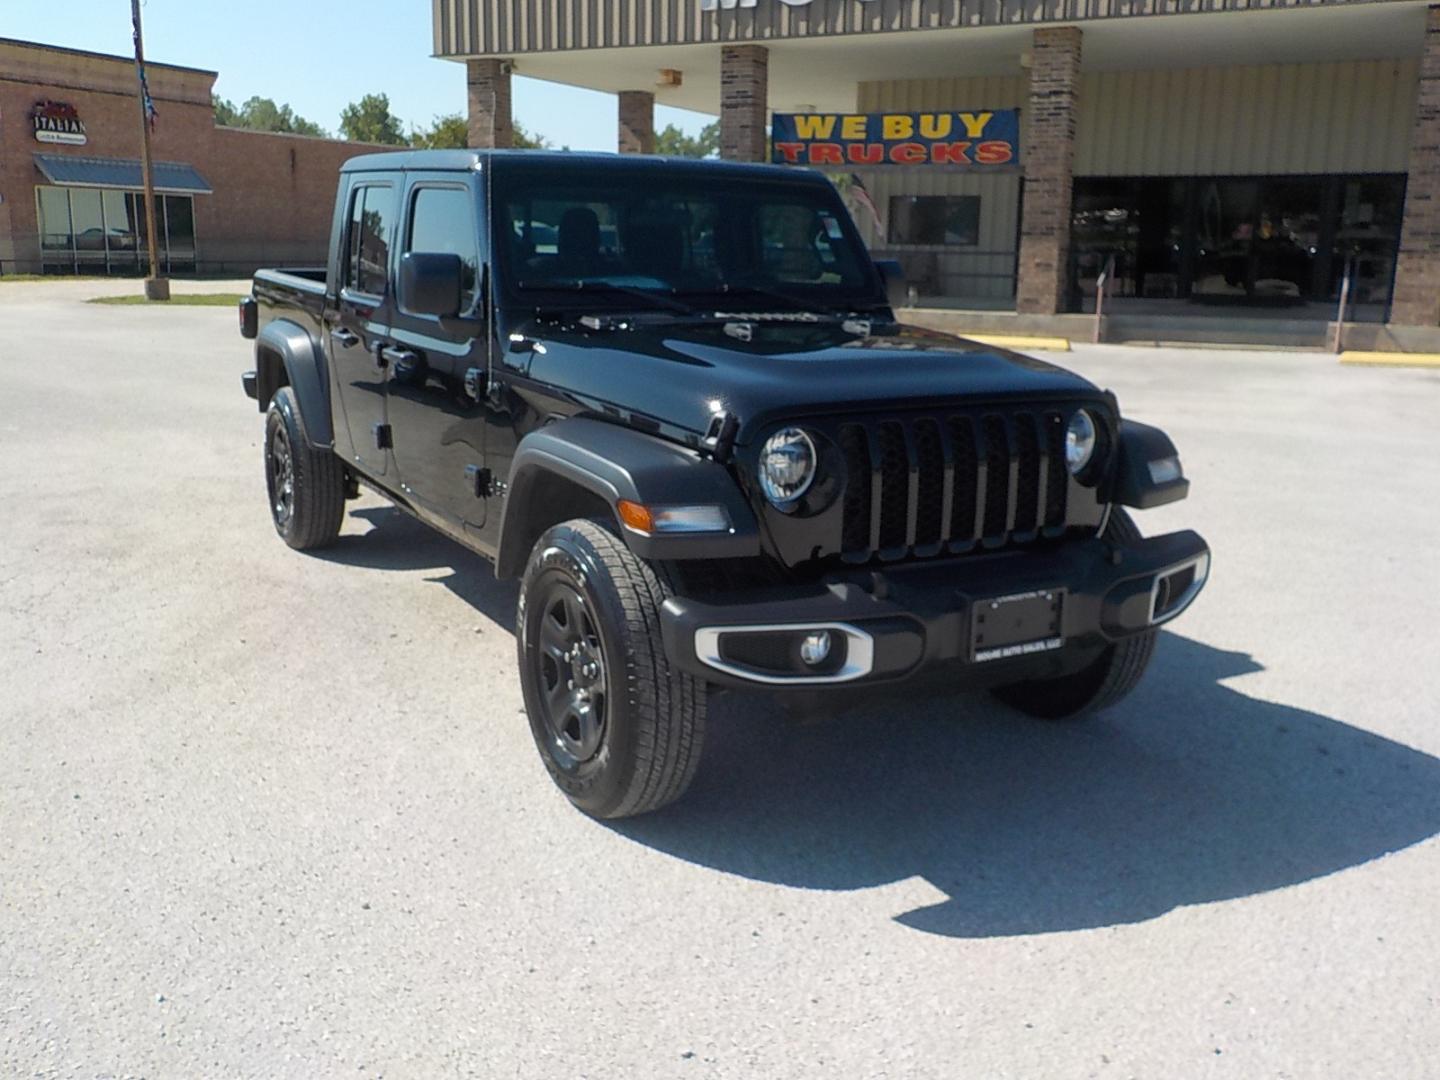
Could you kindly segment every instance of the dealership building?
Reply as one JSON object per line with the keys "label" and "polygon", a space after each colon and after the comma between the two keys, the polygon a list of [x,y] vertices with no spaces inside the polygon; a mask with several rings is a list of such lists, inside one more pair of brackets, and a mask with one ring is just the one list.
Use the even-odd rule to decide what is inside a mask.
{"label": "dealership building", "polygon": [[876,252],[902,261],[919,306],[965,310],[964,325],[1078,326],[1105,281],[1105,311],[1116,320],[1280,328],[1322,338],[1344,290],[1357,332],[1379,343],[1428,338],[1412,329],[1440,326],[1440,8],[1407,0],[550,0],[433,0],[434,51],[467,67],[471,143],[505,147],[511,138],[510,81],[514,74],[617,93],[617,147],[644,152],[654,145],[653,106],[659,103],[719,114],[723,157],[824,168],[840,179]]}
{"label": "dealership building", "polygon": [[[142,192],[140,117],[134,59],[0,39],[0,273],[135,274],[145,271],[147,242]],[[162,271],[170,273],[247,273],[258,265],[323,262],[340,163],[372,147],[356,143],[218,127],[211,102],[216,72],[146,61],[147,79],[156,113],[152,139],[156,192],[156,228]]]}

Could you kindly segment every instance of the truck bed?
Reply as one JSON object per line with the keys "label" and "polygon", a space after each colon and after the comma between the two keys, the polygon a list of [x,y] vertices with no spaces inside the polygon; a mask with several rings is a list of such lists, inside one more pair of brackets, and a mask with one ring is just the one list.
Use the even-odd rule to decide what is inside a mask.
{"label": "truck bed", "polygon": [[258,321],[261,328],[280,317],[294,322],[309,332],[317,343],[321,341],[322,322],[327,292],[325,268],[307,268],[259,269],[253,277],[252,292],[259,306]]}

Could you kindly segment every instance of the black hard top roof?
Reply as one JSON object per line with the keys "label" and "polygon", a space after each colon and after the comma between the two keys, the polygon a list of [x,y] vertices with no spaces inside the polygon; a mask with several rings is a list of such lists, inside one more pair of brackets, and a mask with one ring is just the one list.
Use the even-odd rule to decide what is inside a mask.
{"label": "black hard top roof", "polygon": [[482,170],[492,163],[533,165],[549,164],[595,172],[653,171],[657,166],[687,172],[753,177],[759,174],[792,180],[807,178],[821,179],[820,174],[797,167],[720,161],[716,159],[699,159],[627,154],[549,150],[465,150],[413,150],[361,155],[348,160],[341,166],[342,173],[386,171],[457,171]]}

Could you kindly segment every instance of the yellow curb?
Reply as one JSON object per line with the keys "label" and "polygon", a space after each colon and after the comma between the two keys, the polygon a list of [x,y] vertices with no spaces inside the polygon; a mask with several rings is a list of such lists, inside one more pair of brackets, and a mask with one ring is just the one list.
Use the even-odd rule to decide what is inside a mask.
{"label": "yellow curb", "polygon": [[1440,354],[1427,353],[1344,351],[1340,357],[1340,363],[1347,364],[1387,366],[1440,367]]}
{"label": "yellow curb", "polygon": [[986,334],[973,334],[960,331],[958,336],[984,344],[1003,348],[1069,352],[1072,348],[1069,339],[1057,337],[998,335]]}

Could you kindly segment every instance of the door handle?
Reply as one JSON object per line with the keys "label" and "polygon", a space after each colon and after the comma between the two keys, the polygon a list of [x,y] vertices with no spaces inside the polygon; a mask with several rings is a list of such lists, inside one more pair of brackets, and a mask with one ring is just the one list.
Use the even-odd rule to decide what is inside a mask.
{"label": "door handle", "polygon": [[418,358],[416,353],[410,350],[395,346],[384,346],[377,349],[377,366],[383,369],[388,366],[396,366],[415,362]]}
{"label": "door handle", "polygon": [[359,344],[360,339],[356,334],[342,327],[337,327],[332,330],[332,339],[343,347],[349,348]]}

